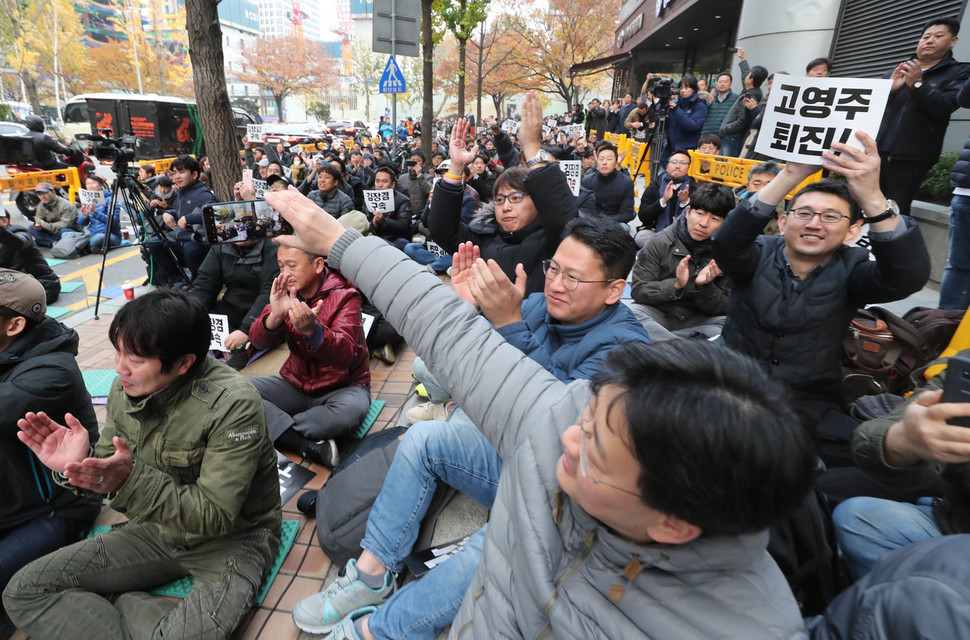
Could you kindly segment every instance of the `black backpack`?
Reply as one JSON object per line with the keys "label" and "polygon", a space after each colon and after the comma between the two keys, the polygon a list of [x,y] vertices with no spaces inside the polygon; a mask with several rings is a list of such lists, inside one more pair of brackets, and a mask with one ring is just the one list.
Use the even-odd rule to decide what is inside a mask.
{"label": "black backpack", "polygon": [[[321,547],[332,561],[340,567],[350,559],[359,557],[361,550],[360,543],[364,536],[369,515],[386,477],[406,428],[399,426],[384,429],[365,436],[351,454],[338,465],[316,496],[317,537]],[[438,488],[423,522],[415,548],[420,549],[430,545],[437,517],[455,491],[442,483]]]}
{"label": "black backpack", "polygon": [[839,559],[833,522],[824,496],[813,488],[798,509],[784,521],[773,526],[770,530],[770,537],[767,549],[783,573],[798,603],[803,617],[821,614],[829,603],[849,584]]}

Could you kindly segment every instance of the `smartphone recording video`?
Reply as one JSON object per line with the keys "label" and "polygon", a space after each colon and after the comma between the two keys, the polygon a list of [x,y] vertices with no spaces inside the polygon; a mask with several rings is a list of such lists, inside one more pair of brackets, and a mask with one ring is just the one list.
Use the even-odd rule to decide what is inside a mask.
{"label": "smartphone recording video", "polygon": [[210,243],[240,242],[281,235],[293,234],[292,226],[267,203],[260,200],[210,204],[203,208],[203,216],[207,236]]}

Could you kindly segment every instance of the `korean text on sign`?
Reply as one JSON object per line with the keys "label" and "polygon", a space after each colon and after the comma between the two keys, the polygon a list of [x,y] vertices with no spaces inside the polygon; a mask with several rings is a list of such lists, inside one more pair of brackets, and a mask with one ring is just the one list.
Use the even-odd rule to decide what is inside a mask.
{"label": "korean text on sign", "polygon": [[392,189],[385,190],[363,190],[366,209],[372,213],[378,212],[383,213],[391,213],[394,209],[394,198]]}
{"label": "korean text on sign", "polygon": [[850,78],[819,78],[792,76],[779,76],[776,81],[768,98],[755,152],[778,159],[820,165],[822,152],[830,149],[834,142],[845,143],[861,149],[862,145],[854,135],[854,131],[864,131],[874,137],[879,128],[891,88],[891,80]]}

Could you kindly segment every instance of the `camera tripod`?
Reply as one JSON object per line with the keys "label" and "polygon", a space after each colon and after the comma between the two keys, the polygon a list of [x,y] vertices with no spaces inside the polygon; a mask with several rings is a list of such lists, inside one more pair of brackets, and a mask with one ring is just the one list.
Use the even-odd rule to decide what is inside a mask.
{"label": "camera tripod", "polygon": [[111,196],[108,206],[108,220],[104,237],[100,250],[102,260],[100,269],[94,313],[94,318],[98,319],[100,301],[107,253],[110,246],[111,230],[114,214],[120,201],[125,205],[121,209],[127,213],[131,225],[140,235],[139,240],[143,246],[153,236],[175,265],[180,278],[176,286],[188,288],[191,283],[182,268],[180,262],[166,238],[166,233],[152,214],[148,203],[150,195],[146,186],[138,182],[129,170],[128,160],[117,156],[111,167],[116,176],[111,187]]}

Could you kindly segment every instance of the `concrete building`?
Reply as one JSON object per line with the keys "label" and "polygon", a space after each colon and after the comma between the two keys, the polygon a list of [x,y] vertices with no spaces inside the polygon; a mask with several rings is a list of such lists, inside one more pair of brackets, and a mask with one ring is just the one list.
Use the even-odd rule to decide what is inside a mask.
{"label": "concrete building", "polygon": [[[761,64],[771,72],[784,71],[793,74],[804,74],[806,62],[821,55],[832,60],[832,76],[877,78],[900,62],[912,56],[925,21],[940,16],[958,17],[965,31],[970,29],[965,0],[939,0],[909,3],[902,0],[793,0],[785,3],[774,0],[626,0],[621,7],[612,56],[573,67],[578,70],[611,67],[614,71],[614,97],[628,90],[637,94],[648,72],[713,76],[725,68],[733,73],[737,92],[742,84],[733,47],[742,46],[751,65]],[[951,120],[944,149],[958,151],[970,133],[970,111],[960,109]],[[952,52],[958,60],[970,61],[970,38],[962,38]]]}

